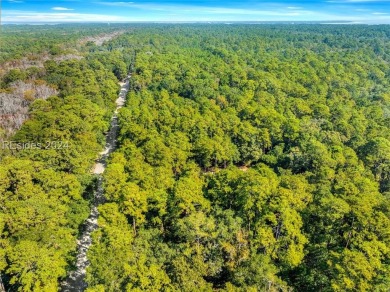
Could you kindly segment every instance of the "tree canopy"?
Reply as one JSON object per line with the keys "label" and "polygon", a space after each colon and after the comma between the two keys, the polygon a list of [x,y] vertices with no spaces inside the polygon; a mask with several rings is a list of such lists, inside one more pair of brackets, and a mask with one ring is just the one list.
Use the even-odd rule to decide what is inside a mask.
{"label": "tree canopy", "polygon": [[7,150],[0,154],[0,274],[7,288],[22,291],[56,291],[59,282],[73,266],[78,229],[87,216],[94,182],[89,170],[102,147],[118,92],[116,83],[130,68],[132,76],[126,106],[119,111],[119,127],[118,148],[110,157],[104,176],[105,203],[99,207],[99,227],[93,234],[93,243],[88,253],[90,264],[87,270],[88,291],[387,291],[390,286],[390,115],[389,26],[282,24],[247,25],[243,24],[131,24],[118,27],[128,31],[99,46],[88,41],[81,49],[84,59],[47,60],[42,67],[28,73],[15,69],[3,78],[4,91],[11,92],[15,82],[40,82],[57,90],[56,96],[33,100],[29,106],[29,118],[11,139],[18,143],[56,141],[68,141],[69,147],[38,149]]}

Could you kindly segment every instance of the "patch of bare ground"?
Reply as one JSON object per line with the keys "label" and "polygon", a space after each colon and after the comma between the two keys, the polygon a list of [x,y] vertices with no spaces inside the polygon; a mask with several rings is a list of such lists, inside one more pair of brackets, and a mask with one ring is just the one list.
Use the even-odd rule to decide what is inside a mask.
{"label": "patch of bare ground", "polygon": [[104,44],[104,42],[105,42],[109,41],[122,34],[126,32],[124,31],[117,31],[115,32],[107,33],[95,36],[87,37],[82,40],[81,43],[93,42],[95,45],[100,46]]}
{"label": "patch of bare ground", "polygon": [[247,172],[249,169],[249,167],[245,166],[240,166],[239,169],[244,172]]}
{"label": "patch of bare ground", "polygon": [[[213,168],[209,168],[205,170],[203,170],[203,174],[208,175],[212,175],[219,172],[224,169],[226,168],[221,168],[215,167]],[[247,172],[250,168],[250,166],[237,166],[239,170],[244,171],[242,172]]]}

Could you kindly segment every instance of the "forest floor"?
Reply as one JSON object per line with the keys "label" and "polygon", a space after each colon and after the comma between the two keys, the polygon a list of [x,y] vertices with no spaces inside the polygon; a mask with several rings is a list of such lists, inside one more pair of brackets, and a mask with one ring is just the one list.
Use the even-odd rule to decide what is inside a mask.
{"label": "forest floor", "polygon": [[106,146],[103,152],[99,153],[99,158],[94,166],[92,171],[97,177],[97,184],[94,193],[91,211],[89,217],[84,224],[82,233],[78,241],[76,268],[76,269],[69,274],[67,279],[62,284],[62,292],[73,292],[84,291],[87,287],[87,283],[85,282],[86,270],[89,264],[87,253],[92,243],[91,233],[98,228],[98,206],[104,202],[104,195],[102,174],[104,173],[109,155],[116,149],[117,143],[116,145],[119,127],[117,114],[119,109],[124,106],[126,100],[126,96],[129,89],[129,82],[130,74],[125,80],[125,82],[120,83],[121,88],[118,99],[116,101],[117,106],[111,121],[110,129],[106,136]]}

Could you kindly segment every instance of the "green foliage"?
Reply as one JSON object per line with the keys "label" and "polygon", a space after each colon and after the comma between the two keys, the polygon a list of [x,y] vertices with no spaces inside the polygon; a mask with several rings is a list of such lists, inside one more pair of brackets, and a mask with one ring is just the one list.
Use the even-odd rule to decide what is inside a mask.
{"label": "green foliage", "polygon": [[[134,25],[130,33],[121,35],[100,47],[87,42],[85,59],[45,63],[45,70],[21,76],[16,70],[9,73],[9,82],[42,73],[41,79],[60,90],[59,97],[35,101],[30,108],[31,116],[14,138],[18,142],[66,139],[73,145],[68,149],[20,151],[0,167],[0,220],[0,270],[9,287],[23,291],[52,291],[57,288],[56,280],[64,276],[73,257],[78,227],[87,213],[87,201],[82,198],[83,191],[91,180],[88,171],[102,146],[117,92],[116,80],[124,77],[130,64],[132,75],[127,104],[119,113],[119,148],[112,154],[104,176],[106,202],[100,207],[99,228],[93,235],[93,244],[88,254],[91,264],[87,272],[88,291],[387,291],[390,284],[390,191],[389,72],[386,64],[390,61],[389,30],[388,26],[262,25]],[[49,46],[53,54],[61,52],[57,42]]]}
{"label": "green foliage", "polygon": [[92,37],[100,35],[104,33],[109,33],[120,29],[124,26],[119,24],[113,24],[109,26],[105,26],[93,24],[61,24],[59,25],[40,25],[33,28],[29,25],[3,25],[1,34],[0,63],[7,61],[20,59],[24,57],[31,58],[31,61],[39,61],[39,58],[33,56],[37,54],[47,53],[54,56],[70,52],[74,52],[74,48],[79,45],[81,39],[88,37]]}
{"label": "green foliage", "polygon": [[[119,148],[112,156],[105,177],[107,208],[114,206],[128,235],[127,247],[106,244],[108,229],[114,232],[119,223],[108,223],[104,217],[99,220],[101,228],[95,234],[99,239],[89,254],[94,260],[89,270],[89,283],[98,289],[115,283],[131,291],[217,291],[386,291],[389,284],[390,237],[389,184],[389,128],[387,91],[389,87],[388,71],[383,60],[390,60],[390,49],[385,40],[389,34],[388,27],[338,26],[301,25],[297,26],[267,25],[257,26],[225,25],[147,25],[113,41],[109,47],[123,52],[123,58],[134,61],[131,88],[126,107],[119,112],[120,127]],[[104,250],[120,254],[115,261],[108,261]],[[101,261],[105,262],[106,274],[94,277],[101,267]],[[374,39],[380,42],[381,51],[371,46]],[[111,270],[124,271],[113,275]]]}
{"label": "green foliage", "polygon": [[[105,142],[105,133],[108,129],[111,115],[114,109],[118,91],[117,79],[113,73],[112,65],[100,63],[102,56],[91,53],[87,59],[58,62],[46,61],[44,70],[38,72],[28,70],[29,78],[33,78],[37,74],[51,86],[60,89],[59,97],[51,97],[46,100],[38,99],[31,104],[29,110],[30,117],[16,134],[11,138],[15,145],[36,145],[32,148],[22,147],[8,150],[1,156],[0,175],[0,275],[7,290],[18,291],[58,291],[60,282],[74,266],[77,239],[80,227],[90,213],[89,198],[84,198],[85,193],[90,190],[94,183],[91,168]],[[25,78],[24,72],[12,69],[5,77],[6,83]],[[58,52],[59,47],[53,46],[51,53]],[[130,207],[130,214],[135,209]]]}
{"label": "green foliage", "polygon": [[24,72],[19,69],[11,69],[3,78],[3,82],[4,80],[5,84],[9,84],[18,80],[24,80],[26,79],[26,75],[25,72]]}
{"label": "green foliage", "polygon": [[[21,291],[52,291],[58,288],[58,278],[66,275],[67,260],[73,259],[70,255],[76,247],[77,228],[89,213],[85,209],[73,210],[69,209],[73,205],[84,205],[81,195],[81,186],[74,175],[55,171],[47,168],[41,163],[27,160],[7,159],[0,168],[1,195],[0,200],[2,208],[0,212],[1,224],[1,244],[4,249],[2,269],[10,278],[9,283]],[[69,216],[70,212],[74,216]]]}

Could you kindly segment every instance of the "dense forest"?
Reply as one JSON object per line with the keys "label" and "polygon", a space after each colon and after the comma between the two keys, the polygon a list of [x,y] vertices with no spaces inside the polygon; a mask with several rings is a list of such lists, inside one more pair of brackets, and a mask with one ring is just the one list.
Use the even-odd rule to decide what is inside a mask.
{"label": "dense forest", "polygon": [[81,45],[85,42],[94,42],[98,36],[104,34],[117,33],[123,29],[130,29],[120,24],[114,24],[105,26],[100,24],[63,24],[61,25],[54,25],[38,26],[35,28],[30,25],[3,25],[1,28],[1,37],[2,45],[0,48],[0,63],[7,61],[11,61],[16,62],[24,58],[31,58],[31,60],[39,61],[42,58],[36,54],[47,53],[51,55],[59,55],[68,52],[77,52],[77,49],[81,49]]}
{"label": "dense forest", "polygon": [[[99,47],[92,43],[87,43],[78,52],[83,58],[63,60],[46,60],[42,67],[33,67],[29,70],[13,69],[2,77],[2,98],[12,101],[8,105],[14,115],[1,115],[7,104],[3,102],[0,111],[1,120],[9,122],[21,110],[20,99],[27,101],[28,111],[28,118],[13,136],[5,135],[1,136],[0,169],[0,277],[7,291],[58,291],[59,281],[66,277],[68,271],[73,269],[76,252],[76,242],[80,232],[80,227],[89,214],[91,195],[95,182],[95,178],[90,171],[99,152],[103,148],[108,127],[119,89],[117,82],[123,78],[128,70],[121,54],[107,51],[98,51]],[[42,96],[38,86],[45,86],[52,89],[52,95]],[[38,46],[44,47],[46,39],[42,39]],[[13,75],[14,80],[7,78],[15,72],[22,73]],[[61,44],[62,40],[52,40]],[[41,28],[36,27],[38,35]],[[16,38],[25,36],[16,34]]]}
{"label": "dense forest", "polygon": [[[73,24],[69,25],[41,26],[32,29],[31,25],[12,25],[1,27],[0,42],[4,45],[0,46],[0,142],[14,134],[29,117],[29,106],[36,99],[46,99],[51,96],[57,96],[60,85],[58,80],[51,82],[45,78],[47,68],[65,61],[76,61],[81,60],[88,56],[90,51],[100,50],[102,44],[124,32],[124,25],[114,25],[106,26],[90,24],[81,25]],[[117,68],[116,76],[122,77],[122,71],[127,72],[126,65],[121,64],[121,68]],[[67,78],[63,78],[60,82],[66,82]],[[59,72],[57,78],[62,78]],[[115,59],[116,54],[112,55]]]}
{"label": "dense forest", "polygon": [[45,149],[3,150],[0,156],[0,271],[3,283],[11,291],[56,291],[59,283],[73,267],[76,243],[81,224],[88,215],[94,181],[90,171],[98,152],[102,149],[118,90],[117,82],[131,70],[131,85],[126,105],[119,113],[119,147],[112,155],[104,175],[105,203],[99,207],[98,230],[93,233],[93,242],[88,254],[90,265],[87,270],[88,292],[119,291],[390,291],[390,84],[390,27],[354,25],[233,25],[213,24],[180,25],[145,24],[120,27],[124,32],[99,46],[88,41],[79,49],[84,58],[58,61],[48,60],[36,73],[2,80],[3,90],[11,91],[16,82],[39,83],[55,89],[55,96],[33,100],[29,105],[28,118],[11,139],[20,143],[54,141],[68,141],[64,146]]}

